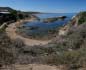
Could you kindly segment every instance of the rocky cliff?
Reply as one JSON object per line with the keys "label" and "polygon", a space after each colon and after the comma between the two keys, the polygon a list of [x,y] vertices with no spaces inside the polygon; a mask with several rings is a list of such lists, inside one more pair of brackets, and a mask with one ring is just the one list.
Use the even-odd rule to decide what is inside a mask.
{"label": "rocky cliff", "polygon": [[66,34],[70,33],[71,29],[73,31],[74,30],[79,26],[84,23],[86,22],[86,12],[81,12],[76,15],[74,16],[73,17],[69,23],[68,21],[68,24],[62,27],[59,31],[59,35],[68,35]]}

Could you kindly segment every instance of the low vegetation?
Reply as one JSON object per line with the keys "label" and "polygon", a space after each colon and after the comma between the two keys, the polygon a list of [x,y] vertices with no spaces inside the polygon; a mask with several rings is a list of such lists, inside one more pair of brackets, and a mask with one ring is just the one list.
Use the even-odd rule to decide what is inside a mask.
{"label": "low vegetation", "polygon": [[0,65],[5,65],[14,63],[15,59],[15,57],[12,50],[13,45],[12,44],[11,40],[7,37],[5,33],[1,32],[0,33]]}
{"label": "low vegetation", "polygon": [[78,24],[82,24],[82,23],[86,22],[86,12],[82,12],[78,15],[79,19]]}

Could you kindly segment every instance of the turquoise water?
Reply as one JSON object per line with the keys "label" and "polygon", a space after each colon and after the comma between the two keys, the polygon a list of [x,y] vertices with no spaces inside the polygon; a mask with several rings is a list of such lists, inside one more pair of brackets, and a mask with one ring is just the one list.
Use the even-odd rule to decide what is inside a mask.
{"label": "turquoise water", "polygon": [[[52,14],[54,13],[50,13],[48,14],[36,14],[36,17],[37,15],[40,19],[41,17],[41,20],[46,18],[55,17],[63,16],[67,16],[68,17],[64,20],[60,20],[52,23],[44,23],[39,21],[29,22],[28,22],[22,25],[26,28],[23,28],[23,32],[27,34],[27,35],[31,34],[29,35],[34,34],[34,35],[37,34],[41,34],[39,33],[44,34],[46,33],[47,35],[48,30],[52,30],[64,25],[68,23],[67,22],[71,20],[74,15],[77,15],[74,13],[58,13]],[[36,29],[32,29],[34,30],[27,29],[30,27],[39,27]]]}

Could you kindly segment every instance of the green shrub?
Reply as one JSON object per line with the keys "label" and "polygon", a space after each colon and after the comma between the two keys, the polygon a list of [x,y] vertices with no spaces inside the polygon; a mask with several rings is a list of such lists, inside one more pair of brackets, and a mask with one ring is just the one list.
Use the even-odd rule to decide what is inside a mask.
{"label": "green shrub", "polygon": [[86,12],[81,12],[79,16],[80,16],[78,23],[79,24],[81,24],[85,22],[86,20]]}

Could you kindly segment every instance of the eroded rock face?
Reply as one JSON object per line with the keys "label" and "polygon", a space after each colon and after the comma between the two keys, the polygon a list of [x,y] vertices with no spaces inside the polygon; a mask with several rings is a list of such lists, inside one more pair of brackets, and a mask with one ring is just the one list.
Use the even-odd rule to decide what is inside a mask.
{"label": "eroded rock face", "polygon": [[60,29],[58,34],[61,35],[67,35],[69,28],[69,26],[66,26]]}

